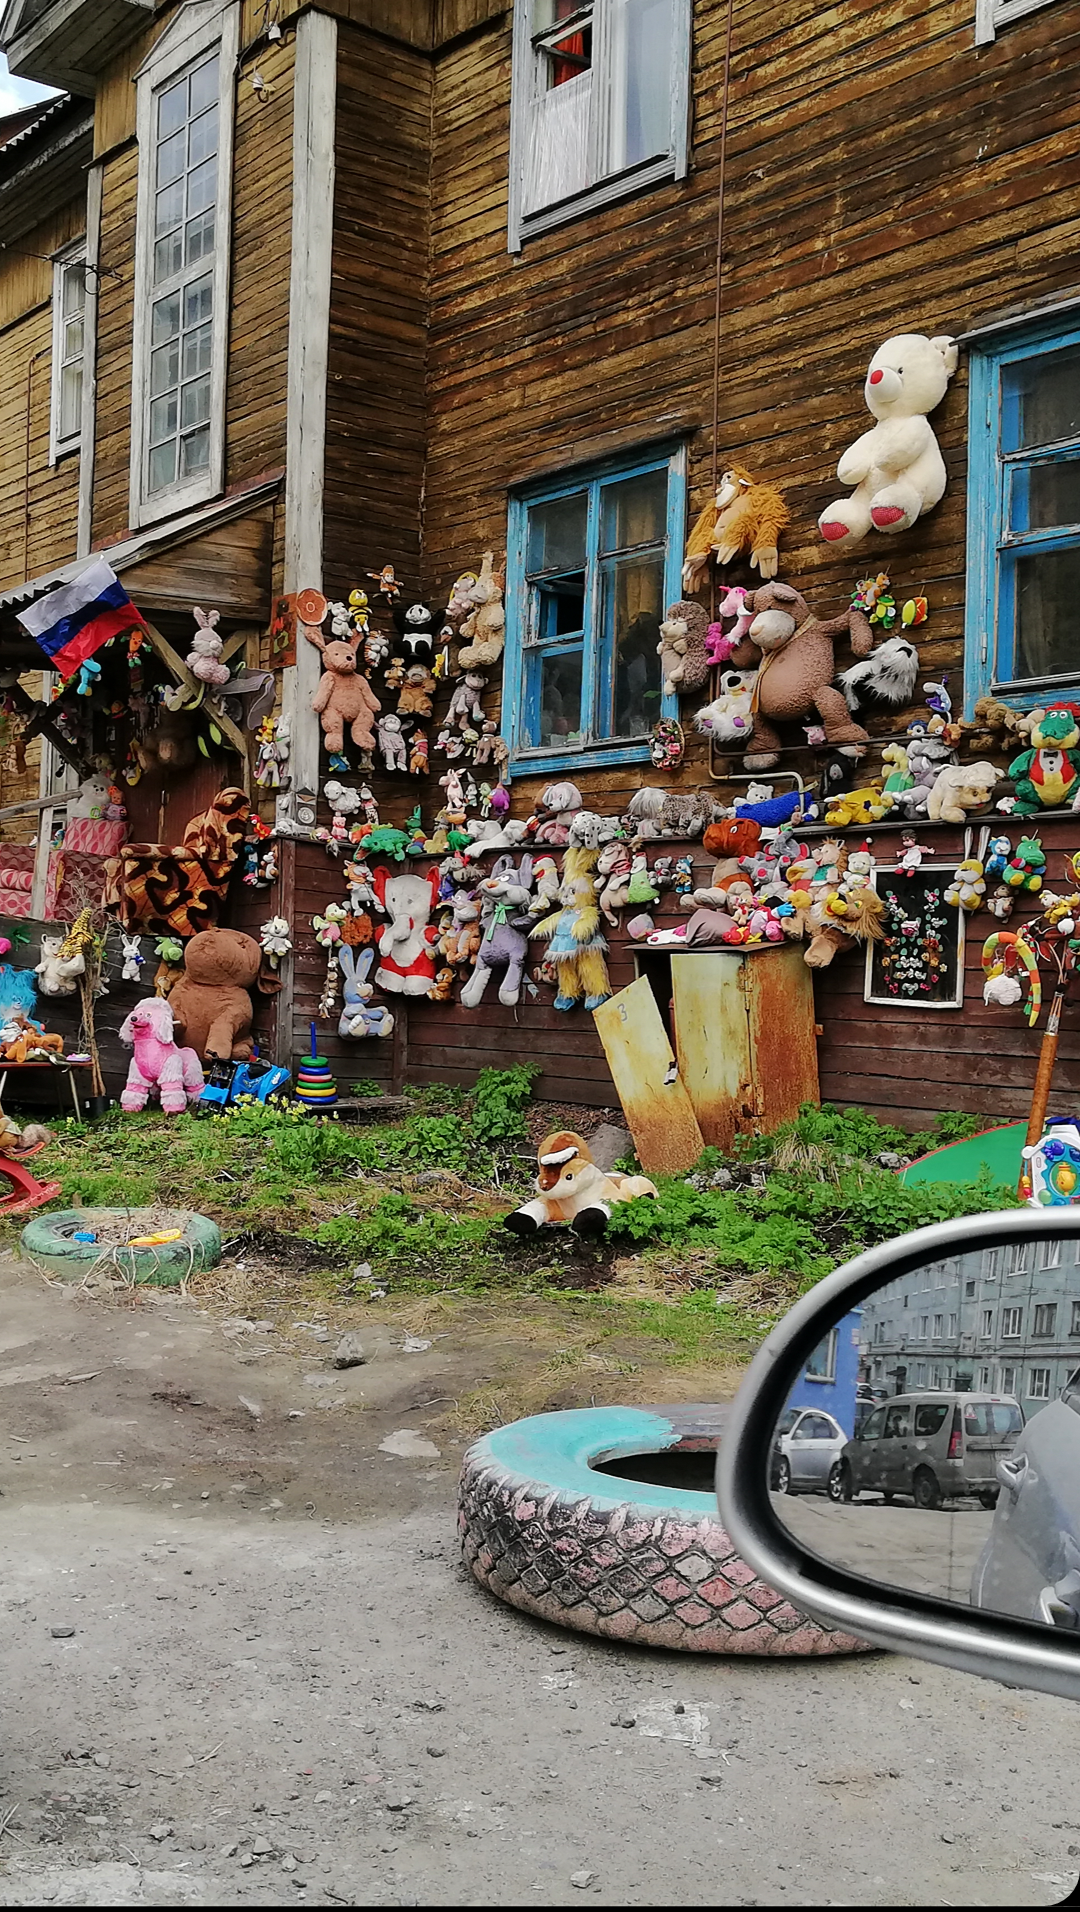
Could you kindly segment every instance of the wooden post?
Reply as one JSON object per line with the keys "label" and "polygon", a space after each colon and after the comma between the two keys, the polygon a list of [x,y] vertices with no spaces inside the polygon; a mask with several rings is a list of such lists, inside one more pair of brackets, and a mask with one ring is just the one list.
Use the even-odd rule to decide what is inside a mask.
{"label": "wooden post", "polygon": [[[1060,1022],[1067,986],[1064,981],[1055,989],[1041,1045],[1025,1142],[1025,1146],[1032,1147],[1038,1142],[1044,1129],[1059,1039]],[[1028,1171],[1025,1162],[1021,1170],[1021,1185]],[[1018,1185],[1018,1192],[1023,1193],[1022,1186]]]}

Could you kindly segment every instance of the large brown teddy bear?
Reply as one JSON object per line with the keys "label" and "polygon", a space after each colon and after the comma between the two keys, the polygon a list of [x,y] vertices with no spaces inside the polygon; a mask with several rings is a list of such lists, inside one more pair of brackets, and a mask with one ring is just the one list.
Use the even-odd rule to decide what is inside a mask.
{"label": "large brown teddy bear", "polygon": [[322,652],[325,669],[310,707],[320,716],[327,753],[340,756],[344,749],[344,729],[348,725],[353,743],[362,751],[373,752],[376,744],[371,721],[382,710],[369,682],[358,670],[355,643],[337,640],[326,643],[317,627],[304,626],[306,636]]}
{"label": "large brown teddy bear", "polygon": [[173,1012],[176,1041],[195,1050],[200,1057],[245,1060],[252,1055],[252,1005],[249,990],[255,983],[266,994],[280,987],[280,980],[261,973],[263,958],[259,942],[242,932],[222,927],[197,933],[186,945],[184,973],[167,998]]}
{"label": "large brown teddy bear", "polygon": [[843,694],[832,682],[835,673],[834,638],[846,635],[856,657],[866,657],[873,647],[873,633],[865,615],[853,607],[826,622],[815,617],[800,594],[786,584],[774,581],[758,589],[748,601],[754,614],[749,632],[731,654],[730,664],[739,670],[759,666],[752,702],[753,727],[744,761],[747,771],[763,771],[777,764],[781,741],[775,723],[820,718],[830,745],[867,743],[869,733],[853,721]]}

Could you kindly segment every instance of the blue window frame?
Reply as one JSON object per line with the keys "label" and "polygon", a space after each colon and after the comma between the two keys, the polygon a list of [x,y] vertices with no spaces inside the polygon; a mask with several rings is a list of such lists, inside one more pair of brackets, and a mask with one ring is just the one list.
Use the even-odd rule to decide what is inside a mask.
{"label": "blue window frame", "polygon": [[1080,647],[1076,635],[1080,585],[1080,319],[1075,312],[1065,321],[1035,323],[973,346],[970,363],[968,549],[965,680],[968,712],[978,697],[989,691],[1022,708],[1080,693]]}
{"label": "blue window frame", "polygon": [[658,651],[659,629],[668,604],[678,599],[686,501],[685,450],[669,446],[651,455],[605,463],[524,489],[511,497],[508,528],[507,633],[504,668],[504,719],[517,775],[586,769],[592,765],[647,761],[649,732],[658,718],[678,716],[677,698],[664,696]]}

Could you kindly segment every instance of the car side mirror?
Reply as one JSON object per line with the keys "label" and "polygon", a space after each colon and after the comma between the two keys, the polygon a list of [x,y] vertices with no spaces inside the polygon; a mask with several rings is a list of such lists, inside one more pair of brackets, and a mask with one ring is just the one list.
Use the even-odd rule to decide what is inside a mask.
{"label": "car side mirror", "polygon": [[[722,1522],[745,1559],[773,1587],[810,1615],[878,1645],[1022,1687],[1080,1700],[1080,1213],[1074,1208],[1004,1211],[930,1226],[878,1247],[847,1263],[805,1295],[757,1350],[730,1412],[716,1472]],[[794,1457],[777,1460],[777,1423],[789,1404],[803,1406],[808,1384],[830,1379],[832,1397],[820,1403],[854,1436],[856,1380],[864,1378],[888,1389],[895,1406],[876,1400],[861,1423],[858,1440],[848,1438],[829,1464],[827,1475],[799,1483]]]}

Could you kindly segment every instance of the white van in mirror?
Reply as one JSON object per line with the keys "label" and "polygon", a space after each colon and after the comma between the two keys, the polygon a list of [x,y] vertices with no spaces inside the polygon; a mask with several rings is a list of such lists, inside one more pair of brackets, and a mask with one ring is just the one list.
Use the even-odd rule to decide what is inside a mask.
{"label": "white van in mirror", "polygon": [[[868,1252],[834,1272],[798,1303],[759,1349],[735,1400],[718,1457],[717,1486],[722,1520],[745,1559],[798,1606],[871,1642],[1012,1683],[1080,1699],[1080,1211],[1061,1208],[1002,1212],[935,1225]],[[808,1414],[793,1396],[809,1362],[840,1323],[857,1322],[858,1367],[847,1408],[833,1400],[831,1427],[811,1413],[804,1444],[796,1438]]]}

